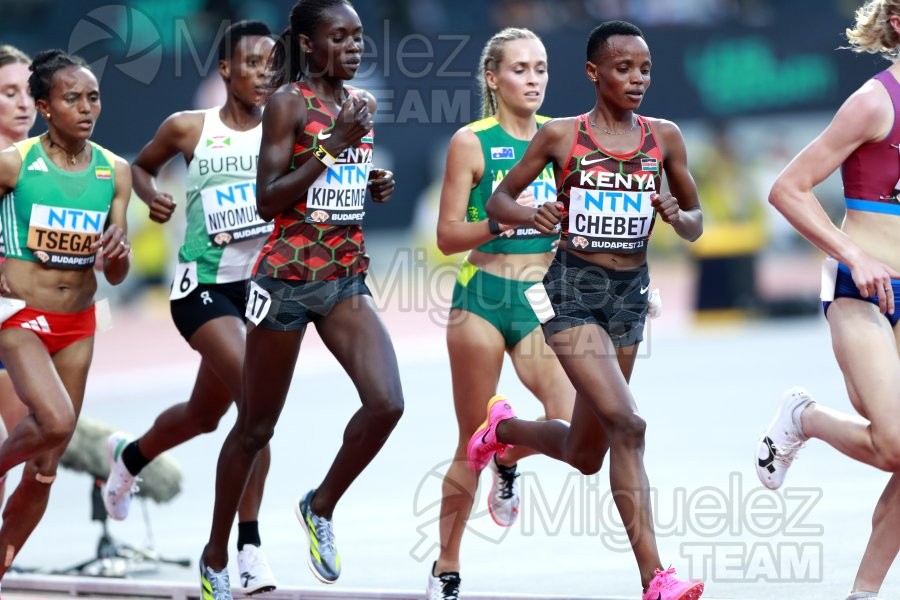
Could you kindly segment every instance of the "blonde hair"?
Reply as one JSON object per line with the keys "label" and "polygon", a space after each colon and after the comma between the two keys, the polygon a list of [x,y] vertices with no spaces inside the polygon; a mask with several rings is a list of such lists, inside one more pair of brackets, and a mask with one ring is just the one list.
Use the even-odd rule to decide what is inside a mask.
{"label": "blonde hair", "polygon": [[900,0],[869,0],[855,12],[855,25],[851,28],[847,28],[845,33],[850,43],[850,49],[856,52],[865,52],[873,54],[881,54],[888,59],[896,59],[900,54],[900,37],[889,22],[890,17],[895,15],[900,16]]}
{"label": "blonde hair", "polygon": [[497,109],[497,102],[494,91],[488,86],[486,75],[487,70],[495,73],[503,59],[503,47],[508,42],[525,39],[542,40],[530,29],[510,27],[502,30],[491,37],[482,50],[479,66],[479,86],[482,99],[482,117],[486,118],[495,114]]}
{"label": "blonde hair", "polygon": [[29,56],[14,46],[7,44],[2,44],[0,47],[0,68],[4,67],[10,64],[20,63],[27,65],[31,65],[31,60]]}

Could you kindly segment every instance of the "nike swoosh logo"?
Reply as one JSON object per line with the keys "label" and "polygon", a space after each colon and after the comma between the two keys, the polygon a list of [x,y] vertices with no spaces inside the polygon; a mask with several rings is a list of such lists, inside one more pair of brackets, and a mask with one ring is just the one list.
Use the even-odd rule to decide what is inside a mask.
{"label": "nike swoosh logo", "polygon": [[610,157],[605,157],[603,158],[602,158],[591,160],[584,158],[581,161],[581,166],[588,166],[597,163],[605,161],[610,159]]}
{"label": "nike swoosh logo", "polygon": [[332,133],[321,133],[317,136],[319,140],[329,139],[327,138],[331,137]]}
{"label": "nike swoosh logo", "polygon": [[776,453],[774,442],[769,437],[765,437],[763,441],[767,448],[768,452],[768,456],[764,459],[758,459],[759,466],[767,469],[772,474],[776,469],[771,465],[773,465]]}
{"label": "nike swoosh logo", "polygon": [[645,287],[642,286],[640,289],[640,294],[646,294],[649,289],[649,286]]}

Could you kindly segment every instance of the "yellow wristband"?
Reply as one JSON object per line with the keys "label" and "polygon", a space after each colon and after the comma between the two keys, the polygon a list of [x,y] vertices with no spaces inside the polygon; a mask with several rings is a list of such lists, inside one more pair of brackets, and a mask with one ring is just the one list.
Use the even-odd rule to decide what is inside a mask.
{"label": "yellow wristband", "polygon": [[313,155],[321,162],[327,167],[331,167],[336,164],[336,160],[320,143],[313,151]]}

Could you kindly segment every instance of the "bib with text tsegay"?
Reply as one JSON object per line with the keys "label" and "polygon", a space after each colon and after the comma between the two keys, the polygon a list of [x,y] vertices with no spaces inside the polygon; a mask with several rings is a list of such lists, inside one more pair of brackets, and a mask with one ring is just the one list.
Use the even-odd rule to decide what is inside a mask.
{"label": "bib with text tsegay", "polygon": [[365,213],[365,200],[369,174],[372,166],[372,147],[361,146],[347,148],[337,157],[335,166],[326,167],[308,189],[306,208],[306,220],[311,223],[337,225],[357,225],[362,223]]}
{"label": "bib with text tsegay", "polygon": [[227,183],[200,190],[206,228],[210,241],[216,246],[220,247],[235,242],[267,236],[273,229],[274,225],[263,220],[257,212],[256,199],[256,182]]}
{"label": "bib with text tsegay", "polygon": [[108,211],[94,211],[33,204],[28,227],[27,247],[41,263],[59,268],[83,269],[95,263],[95,252],[91,247],[101,236],[105,227]]}
{"label": "bib with text tsegay", "polygon": [[642,133],[640,144],[635,150],[624,154],[613,153],[602,148],[591,134],[586,116],[582,115],[576,121],[576,142],[566,165],[559,198],[566,207],[562,227],[568,248],[582,252],[604,252],[628,254],[646,251],[655,220],[655,212],[651,199],[658,193],[661,180],[662,156],[649,121],[642,117],[637,117]]}

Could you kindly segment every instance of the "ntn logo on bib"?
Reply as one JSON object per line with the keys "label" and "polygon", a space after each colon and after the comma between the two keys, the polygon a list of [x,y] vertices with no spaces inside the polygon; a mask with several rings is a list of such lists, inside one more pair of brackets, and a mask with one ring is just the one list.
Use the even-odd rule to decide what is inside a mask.
{"label": "ntn logo on bib", "polygon": [[27,246],[42,263],[59,268],[86,268],[95,262],[95,252],[92,246],[100,237],[105,229],[108,211],[95,211],[34,204],[30,216],[27,241]]}
{"label": "ntn logo on bib", "polygon": [[201,196],[206,229],[210,239],[216,246],[224,246],[234,241],[241,241],[266,236],[273,230],[275,224],[266,222],[258,215],[256,203],[256,182],[241,182],[215,186],[201,190]]}
{"label": "ntn logo on bib", "polygon": [[650,200],[656,191],[631,191],[587,189],[572,187],[570,193],[568,231],[569,247],[584,251],[606,251],[628,253],[640,251],[646,248],[646,243],[652,229],[655,211]]}
{"label": "ntn logo on bib", "polygon": [[[364,207],[371,162],[338,164],[326,168],[313,183],[308,190],[306,203],[307,221],[319,224],[350,225],[362,223],[365,213]],[[371,159],[371,150],[368,150],[368,158]],[[367,150],[351,148],[350,150]]]}

